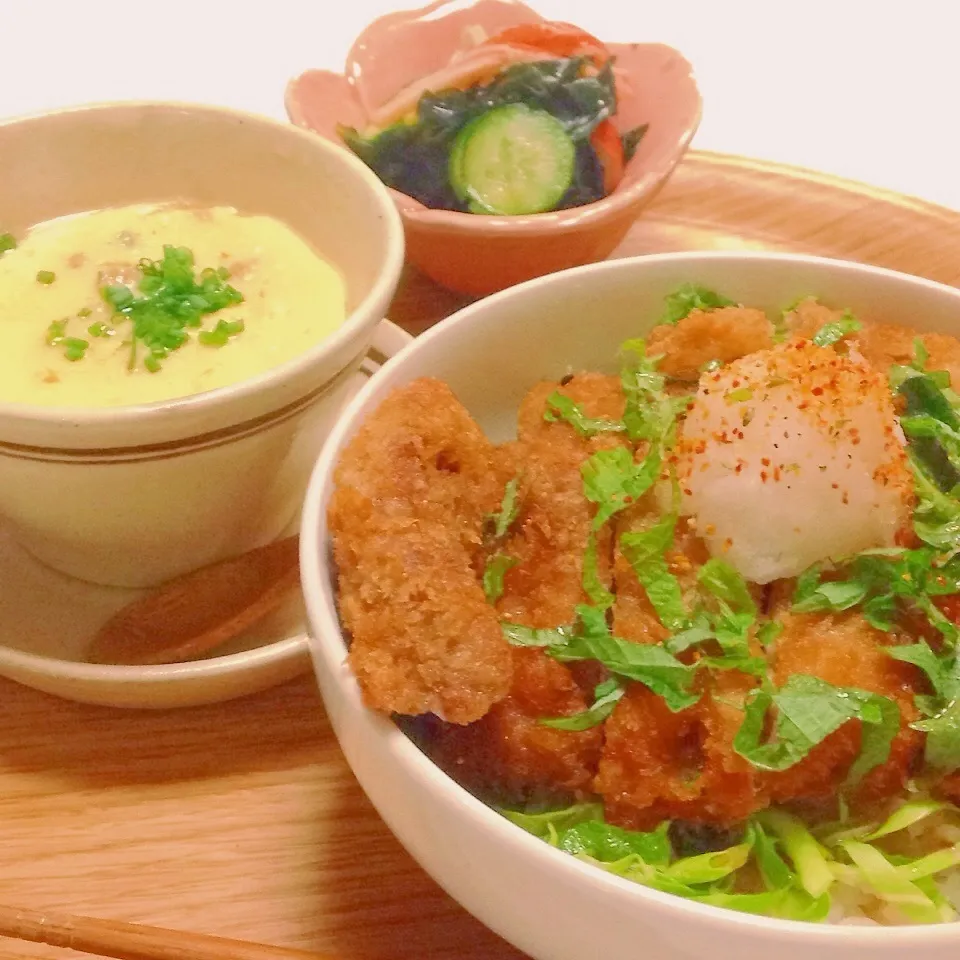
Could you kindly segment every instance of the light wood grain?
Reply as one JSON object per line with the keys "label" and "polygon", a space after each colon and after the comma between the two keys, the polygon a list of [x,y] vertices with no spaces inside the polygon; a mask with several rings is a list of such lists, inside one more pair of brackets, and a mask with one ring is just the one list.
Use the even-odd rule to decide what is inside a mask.
{"label": "light wood grain", "polygon": [[[348,772],[310,680],[306,679],[243,701],[173,713],[130,713],[66,703],[2,681],[0,687],[0,901],[316,950],[353,960],[516,960],[521,956],[464,913],[425,876],[390,835]],[[624,243],[619,254],[695,249],[770,249],[818,253],[890,266],[953,284],[960,283],[960,215],[922,203],[801,171],[713,155],[691,154]],[[397,298],[391,317],[415,333],[456,308],[463,301],[411,275]],[[25,959],[76,956],[65,952],[10,944],[11,955]]]}

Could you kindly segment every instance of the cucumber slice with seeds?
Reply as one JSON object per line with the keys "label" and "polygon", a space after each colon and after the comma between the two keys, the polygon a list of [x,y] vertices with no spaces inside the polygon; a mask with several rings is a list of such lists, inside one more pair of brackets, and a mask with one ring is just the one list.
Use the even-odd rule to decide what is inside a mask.
{"label": "cucumber slice with seeds", "polygon": [[575,170],[575,145],[561,123],[548,112],[517,103],[495,108],[469,122],[456,137],[449,159],[449,178],[455,192],[473,213],[499,215],[519,215],[540,213],[554,209],[572,183]]}

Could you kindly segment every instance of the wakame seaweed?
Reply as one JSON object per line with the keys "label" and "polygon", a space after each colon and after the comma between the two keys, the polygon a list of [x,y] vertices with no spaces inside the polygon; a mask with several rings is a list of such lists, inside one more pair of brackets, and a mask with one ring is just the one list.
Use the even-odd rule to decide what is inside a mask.
{"label": "wakame seaweed", "polygon": [[[400,121],[366,139],[353,127],[339,127],[339,132],[345,143],[389,186],[408,195],[430,208],[466,211],[468,206],[456,196],[448,175],[449,154],[457,134],[473,119],[497,107],[518,103],[547,111],[560,122],[576,146],[574,179],[555,210],[596,202],[605,195],[603,168],[589,140],[598,125],[616,113],[616,93],[611,61],[594,75],[580,76],[587,58],[563,58],[511,65],[488,84],[424,94],[418,103],[414,122]],[[624,154],[628,160],[647,127],[641,127],[623,134]]]}

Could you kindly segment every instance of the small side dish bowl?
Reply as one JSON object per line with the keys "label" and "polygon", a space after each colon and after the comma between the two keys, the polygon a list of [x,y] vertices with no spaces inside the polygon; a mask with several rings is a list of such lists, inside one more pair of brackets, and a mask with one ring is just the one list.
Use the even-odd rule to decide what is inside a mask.
{"label": "small side dish bowl", "polygon": [[773,313],[802,296],[814,295],[880,322],[908,321],[921,331],[960,332],[960,290],[902,274],[858,264],[798,255],[751,253],[660,254],[592,265],[532,281],[468,307],[418,339],[370,380],[348,407],[326,442],[309,485],[301,532],[301,570],[310,627],[313,662],[328,714],[350,765],[384,820],[420,864],[460,903],[493,930],[538,960],[581,960],[586,957],[632,960],[641,955],[664,960],[759,960],[774,955],[783,960],[850,960],[864,954],[875,960],[897,960],[911,954],[929,960],[950,960],[960,949],[960,923],[902,927],[823,925],[753,916],[685,900],[620,878],[553,848],[497,814],[451,780],[388,719],[367,707],[346,661],[347,647],[339,622],[326,516],[338,456],[364,420],[393,389],[425,375],[445,380],[490,438],[498,442],[512,438],[520,398],[540,379],[559,379],[576,368],[613,373],[618,344],[647,333],[660,316],[663,298],[683,283],[697,283]]}
{"label": "small side dish bowl", "polygon": [[322,433],[323,419],[341,402],[396,289],[403,263],[403,228],[387,191],[367,167],[349,153],[289,125],[225,109],[162,103],[126,103],[83,107],[0,123],[0,177],[4,230],[20,236],[36,224],[76,213],[132,204],[173,202],[234,207],[242,213],[265,214],[285,223],[340,272],[346,287],[346,320],[333,333],[293,359],[237,384],[162,402],[100,408],[58,407],[0,402],[0,514],[10,522],[14,536],[37,558],[62,572],[97,583],[133,587],[148,586],[271,540],[294,519]]}
{"label": "small side dish bowl", "polygon": [[[607,43],[615,62],[619,96],[615,124],[621,133],[643,124],[650,124],[616,189],[598,202],[529,216],[492,216],[431,209],[397,190],[390,191],[405,223],[408,260],[438,283],[465,294],[483,295],[538,276],[606,258],[614,251],[642,210],[659,191],[685,153],[701,119],[701,98],[689,64],[677,50],[657,43]],[[355,41],[342,74],[312,69],[291,80],[286,90],[286,109],[293,123],[342,145],[337,125],[344,124],[361,129],[369,125],[370,114],[418,78],[432,73],[483,38],[517,25],[543,22],[543,18],[523,3],[485,0],[466,6],[442,0],[424,8],[390,14],[371,23]]]}

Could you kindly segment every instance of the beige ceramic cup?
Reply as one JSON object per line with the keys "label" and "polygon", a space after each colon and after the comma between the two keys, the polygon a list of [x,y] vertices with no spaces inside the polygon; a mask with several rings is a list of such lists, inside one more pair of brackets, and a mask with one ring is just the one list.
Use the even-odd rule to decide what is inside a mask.
{"label": "beige ceramic cup", "polygon": [[0,228],[20,236],[35,223],[88,210],[144,202],[182,201],[204,205],[231,205],[244,212],[270,215],[288,224],[340,270],[346,282],[348,316],[341,329],[295,359],[239,384],[171,401],[107,409],[53,408],[3,402],[0,384],[0,512],[22,544],[42,561],[75,577],[118,586],[147,586],[252,547],[277,535],[296,515],[311,464],[353,371],[357,369],[396,289],[403,261],[403,229],[393,201],[375,176],[347,151],[289,125],[224,109],[159,102],[90,106],[0,123]]}

